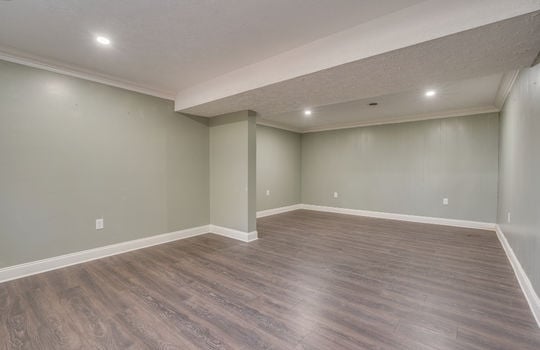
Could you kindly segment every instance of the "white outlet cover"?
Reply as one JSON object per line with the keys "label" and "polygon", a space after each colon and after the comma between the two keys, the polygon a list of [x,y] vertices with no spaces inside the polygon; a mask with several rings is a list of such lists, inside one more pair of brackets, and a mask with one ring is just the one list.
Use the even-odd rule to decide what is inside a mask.
{"label": "white outlet cover", "polygon": [[100,230],[104,228],[104,221],[101,217],[101,219],[96,219],[96,230]]}
{"label": "white outlet cover", "polygon": [[448,205],[449,203],[449,202],[448,198],[443,198],[443,205]]}
{"label": "white outlet cover", "polygon": [[333,198],[338,198],[339,194],[338,196],[338,192],[334,192],[333,196],[335,197]]}
{"label": "white outlet cover", "polygon": [[270,190],[266,190],[266,195],[269,196],[270,194]]}

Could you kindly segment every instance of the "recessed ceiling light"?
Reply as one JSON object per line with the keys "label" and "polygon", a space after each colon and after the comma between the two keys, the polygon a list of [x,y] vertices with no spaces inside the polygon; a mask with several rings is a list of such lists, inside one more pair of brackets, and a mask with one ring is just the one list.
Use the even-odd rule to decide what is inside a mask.
{"label": "recessed ceiling light", "polygon": [[306,110],[304,110],[304,115],[307,116],[308,116],[312,115],[312,111],[308,109]]}
{"label": "recessed ceiling light", "polygon": [[106,46],[112,45],[111,44],[111,40],[109,38],[102,36],[97,36],[95,40],[100,44]]}
{"label": "recessed ceiling light", "polygon": [[434,96],[436,95],[436,91],[434,90],[429,90],[425,92],[425,96],[430,97]]}

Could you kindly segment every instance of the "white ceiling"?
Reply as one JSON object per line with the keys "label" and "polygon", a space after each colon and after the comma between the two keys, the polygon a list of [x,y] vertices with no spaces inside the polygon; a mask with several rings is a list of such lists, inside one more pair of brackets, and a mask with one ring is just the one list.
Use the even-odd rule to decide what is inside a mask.
{"label": "white ceiling", "polygon": [[[482,77],[439,84],[432,84],[428,87],[436,91],[436,95],[432,97],[425,97],[426,89],[413,89],[391,94],[362,99],[344,103],[334,104],[311,108],[312,116],[305,116],[302,109],[258,119],[260,124],[280,127],[299,132],[309,132],[358,126],[428,119],[478,113],[493,112],[498,110],[496,100],[499,94],[505,92],[498,89],[503,79],[512,79],[514,75],[500,73]],[[369,106],[373,102],[377,102],[378,106]]]}
{"label": "white ceiling", "polygon": [[[363,23],[348,29],[319,39],[283,53],[244,67],[182,90],[177,93],[175,101],[175,111],[185,111],[215,101],[232,97],[283,82],[310,75],[340,66],[385,54],[448,36],[540,10],[540,0],[428,0]],[[514,35],[518,41],[526,40]],[[507,30],[513,30],[507,26]]]}
{"label": "white ceiling", "polygon": [[[421,0],[385,0],[369,1],[347,0],[168,0],[16,0],[12,1],[0,1],[0,51],[33,57],[50,62],[131,82],[172,98],[177,91],[317,39],[419,2]],[[113,47],[105,50],[95,46],[95,34],[109,35],[113,41]]]}
{"label": "white ceiling", "polygon": [[[490,75],[499,75],[507,71],[527,66],[533,62],[540,48],[540,15],[528,14],[474,29],[331,68],[248,91],[186,109],[188,113],[206,116],[247,109],[254,109],[264,121],[276,122],[302,130],[324,126],[333,127],[337,124],[351,122],[350,118],[325,118],[299,119],[295,117],[303,108],[310,108],[382,96],[396,104],[394,111],[381,108],[388,112],[377,115],[380,121],[422,113],[447,112],[451,110],[476,109],[495,106],[496,93],[501,78],[481,78]],[[430,102],[430,109],[423,112],[421,106],[414,108],[410,103],[399,108],[398,103],[404,103],[408,94],[428,89],[446,86],[464,88],[469,94],[454,94],[450,101],[442,96]],[[347,115],[355,114],[357,109],[352,109]],[[360,123],[364,117],[356,114]],[[352,103],[344,106],[357,106]],[[373,115],[367,115],[368,120]]]}
{"label": "white ceiling", "polygon": [[[47,69],[145,93],[175,100],[175,110],[208,117],[249,108],[258,112],[260,122],[302,131],[391,122],[499,109],[503,88],[509,86],[508,72],[530,65],[540,49],[540,0],[206,0],[45,0],[0,0],[0,58]],[[94,40],[96,35],[110,36],[114,44],[108,48],[99,47]],[[429,87],[436,88],[441,92],[429,102],[422,99],[422,92]],[[305,119],[300,112],[308,107],[314,110],[313,118]],[[366,104],[374,99],[381,104],[375,108],[367,108]]]}

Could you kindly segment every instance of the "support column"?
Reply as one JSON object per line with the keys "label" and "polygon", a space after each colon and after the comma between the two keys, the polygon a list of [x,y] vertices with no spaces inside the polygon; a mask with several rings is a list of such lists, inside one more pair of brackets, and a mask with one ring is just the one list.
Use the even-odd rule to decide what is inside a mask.
{"label": "support column", "polygon": [[241,111],[220,116],[210,119],[210,220],[213,232],[245,241],[257,240],[256,221],[256,123],[255,119],[256,113],[252,111]]}

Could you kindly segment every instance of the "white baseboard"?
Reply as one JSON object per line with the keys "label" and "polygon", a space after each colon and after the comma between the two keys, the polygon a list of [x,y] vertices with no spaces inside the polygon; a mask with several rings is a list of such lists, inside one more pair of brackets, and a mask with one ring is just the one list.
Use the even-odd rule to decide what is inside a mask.
{"label": "white baseboard", "polygon": [[213,233],[246,242],[250,242],[257,239],[257,231],[250,232],[248,233],[214,225],[204,225],[202,226],[143,238],[72,253],[45,259],[2,268],[0,270],[0,283],[28,276],[53,270],[90,261],[127,252],[157,245],[209,233]]}
{"label": "white baseboard", "polygon": [[209,225],[210,229],[210,232],[216,234],[246,242],[250,242],[258,239],[258,235],[257,231],[246,232],[215,225]]}
{"label": "white baseboard", "polygon": [[301,209],[344,214],[377,218],[412,222],[451,226],[467,228],[491,230],[495,232],[496,225],[495,223],[491,223],[442,218],[419,216],[414,215],[400,214],[381,212],[362,210],[333,207],[305,204],[301,204]]}
{"label": "white baseboard", "polygon": [[165,243],[208,233],[210,232],[209,224],[202,226],[143,238],[82,251],[17,265],[12,266],[0,269],[0,283],[36,274],[102,258]]}
{"label": "white baseboard", "polygon": [[301,209],[326,212],[377,218],[394,220],[441,225],[467,228],[491,230],[495,231],[496,227],[496,223],[491,223],[463,220],[442,218],[400,214],[353,209],[334,207],[305,204],[298,204],[294,205],[270,209],[257,212],[257,218],[278,214]]}
{"label": "white baseboard", "polygon": [[540,299],[534,288],[507,240],[499,225],[492,223],[450,219],[398,214],[379,212],[360,210],[302,204],[300,209],[337,213],[386,219],[406,221],[442,225],[478,229],[492,230],[496,232],[498,238],[510,262],[520,286],[525,296],[534,317],[540,328]]}
{"label": "white baseboard", "polygon": [[257,213],[257,218],[261,218],[264,217],[278,214],[296,210],[304,208],[302,204],[297,204],[293,205],[276,208],[259,211]]}
{"label": "white baseboard", "polygon": [[540,328],[540,299],[538,295],[534,289],[526,273],[522,267],[513,250],[506,238],[499,225],[496,225],[496,232],[499,240],[510,262],[518,281],[538,325]]}

